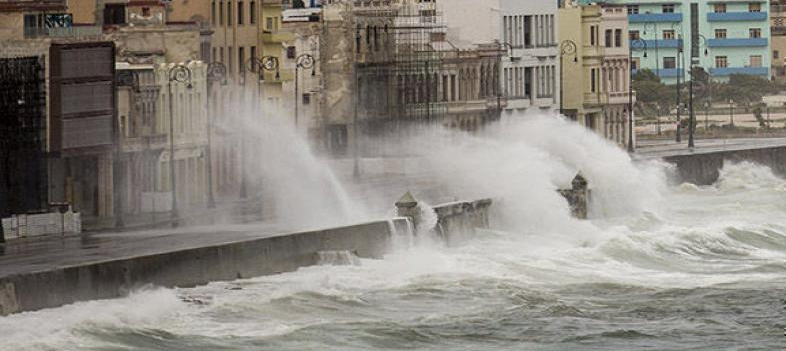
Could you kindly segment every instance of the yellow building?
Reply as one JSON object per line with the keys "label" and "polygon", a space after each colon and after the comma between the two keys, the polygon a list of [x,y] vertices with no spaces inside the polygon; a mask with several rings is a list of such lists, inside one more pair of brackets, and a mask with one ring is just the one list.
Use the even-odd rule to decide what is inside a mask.
{"label": "yellow building", "polygon": [[[558,10],[559,35],[562,60],[561,68],[562,86],[561,103],[564,115],[593,130],[602,136],[623,146],[627,145],[629,139],[628,93],[630,80],[628,27],[626,7],[603,5],[590,5],[584,6],[568,3]],[[563,80],[570,79],[569,83]]]}

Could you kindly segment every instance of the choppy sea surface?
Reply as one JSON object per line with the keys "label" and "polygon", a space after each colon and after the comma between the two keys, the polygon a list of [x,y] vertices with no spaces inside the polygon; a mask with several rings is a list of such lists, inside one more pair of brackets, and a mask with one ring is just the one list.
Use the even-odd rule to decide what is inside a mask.
{"label": "choppy sea surface", "polygon": [[759,165],[741,164],[724,167],[720,181],[713,186],[671,185],[663,193],[663,205],[634,216],[593,219],[588,230],[556,226],[549,231],[488,231],[457,248],[425,243],[397,251],[382,260],[362,260],[352,265],[321,265],[279,275],[212,284],[190,289],[147,289],[121,299],[79,303],[58,308],[0,318],[1,350],[566,350],[782,350],[786,344],[786,182]]}

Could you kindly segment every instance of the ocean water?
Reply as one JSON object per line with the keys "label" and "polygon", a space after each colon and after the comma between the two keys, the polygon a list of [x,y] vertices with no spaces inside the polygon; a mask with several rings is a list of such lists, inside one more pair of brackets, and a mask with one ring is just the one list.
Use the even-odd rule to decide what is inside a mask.
{"label": "ocean water", "polygon": [[[491,195],[497,199],[493,230],[483,231],[476,238],[456,247],[445,247],[436,240],[417,240],[380,260],[346,258],[340,253],[326,253],[326,264],[279,275],[212,284],[188,289],[148,288],[121,299],[78,303],[58,308],[0,318],[3,350],[632,350],[783,350],[786,319],[786,182],[765,167],[748,163],[726,165],[717,184],[702,187],[670,181],[668,166],[655,163],[633,163],[623,151],[559,120],[533,117],[524,122],[503,122],[499,129],[471,136],[450,135],[448,143],[437,133],[412,144],[433,159],[435,175],[461,196]],[[565,185],[580,170],[594,188],[590,221],[570,219],[566,205],[552,190]],[[556,129],[566,140],[554,140],[547,137]]]}

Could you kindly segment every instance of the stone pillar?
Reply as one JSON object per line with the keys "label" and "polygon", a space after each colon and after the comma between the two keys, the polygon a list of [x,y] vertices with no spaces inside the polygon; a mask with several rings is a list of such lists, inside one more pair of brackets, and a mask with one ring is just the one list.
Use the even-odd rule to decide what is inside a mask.
{"label": "stone pillar", "polygon": [[571,182],[572,188],[570,189],[559,190],[560,194],[568,201],[573,216],[580,219],[587,219],[588,215],[588,205],[590,194],[590,192],[586,178],[579,172]]}
{"label": "stone pillar", "polygon": [[414,198],[410,192],[406,192],[395,204],[397,209],[397,215],[401,217],[409,217],[412,222],[416,232],[420,223],[422,220],[422,211],[417,200]]}

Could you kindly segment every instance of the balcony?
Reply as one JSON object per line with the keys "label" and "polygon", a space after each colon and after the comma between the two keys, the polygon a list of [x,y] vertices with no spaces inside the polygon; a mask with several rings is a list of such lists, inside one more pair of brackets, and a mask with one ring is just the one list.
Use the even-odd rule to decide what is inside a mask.
{"label": "balcony", "polygon": [[764,47],[768,46],[768,38],[715,38],[713,39],[708,39],[706,44],[710,47]]}
{"label": "balcony", "polygon": [[759,75],[758,76],[769,76],[769,69],[766,67],[726,67],[724,68],[710,68],[710,74],[713,76],[728,76],[734,74]]}
{"label": "balcony", "polygon": [[611,104],[625,104],[629,103],[628,92],[609,92],[608,95],[608,103]]}
{"label": "balcony", "polygon": [[657,40],[644,40],[646,44],[647,49],[662,48],[680,48],[683,44],[683,39],[659,39]]}
{"label": "balcony", "polygon": [[271,32],[265,31],[262,35],[262,39],[264,43],[280,43],[288,41],[292,39],[292,34],[288,32],[283,31]]}
{"label": "balcony", "polygon": [[763,21],[767,20],[767,12],[728,12],[724,13],[707,13],[707,22],[724,22],[747,21]]}
{"label": "balcony", "polygon": [[25,38],[31,39],[34,38],[71,38],[76,39],[101,38],[103,33],[101,26],[91,26],[60,27],[54,28],[34,28],[30,27],[24,28],[24,32]]}
{"label": "balcony", "polygon": [[653,70],[654,74],[655,72],[658,77],[673,78],[675,78],[679,76],[683,76],[684,78],[684,72],[683,71],[681,75],[681,70],[676,68],[665,68],[663,69]]}
{"label": "balcony", "polygon": [[588,92],[583,94],[583,105],[603,105],[608,104],[608,94],[600,92]]}
{"label": "balcony", "polygon": [[682,13],[660,13],[658,14],[632,14],[628,15],[628,19],[629,23],[657,23],[682,22]]}

